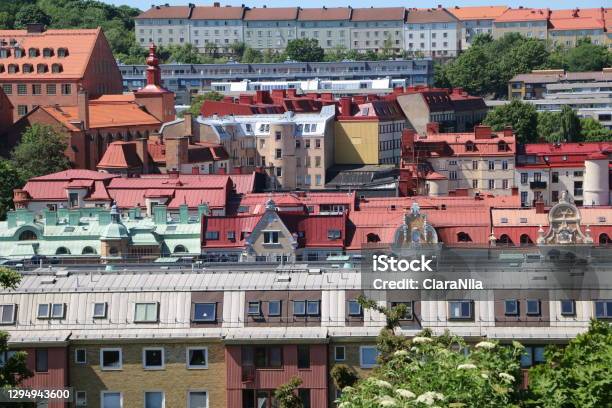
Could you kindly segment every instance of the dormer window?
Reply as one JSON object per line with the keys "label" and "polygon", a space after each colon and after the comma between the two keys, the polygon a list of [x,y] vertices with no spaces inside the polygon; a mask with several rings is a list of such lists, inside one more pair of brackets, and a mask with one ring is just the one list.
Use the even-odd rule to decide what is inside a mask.
{"label": "dormer window", "polygon": [[33,71],[33,65],[31,64],[23,64],[23,69],[22,67],[23,73],[32,73]]}
{"label": "dormer window", "polygon": [[48,71],[48,65],[46,64],[37,64],[37,73],[44,73]]}
{"label": "dormer window", "polygon": [[39,54],[39,50],[36,48],[29,48],[28,51],[28,57],[33,58],[33,57],[37,57]]}
{"label": "dormer window", "polygon": [[47,57],[46,58],[54,56],[53,55],[53,49],[51,48],[44,48],[43,51],[43,57]]}
{"label": "dormer window", "polygon": [[466,151],[471,152],[475,151],[475,146],[473,142],[471,141],[467,141],[465,145]]}
{"label": "dormer window", "polygon": [[19,70],[19,68],[17,64],[9,64],[8,67],[8,73],[12,74],[13,73],[17,73]]}
{"label": "dormer window", "polygon": [[54,63],[56,64],[52,64],[52,72],[55,73],[59,73],[63,71],[63,69],[62,64]]}
{"label": "dormer window", "polygon": [[68,52],[67,48],[58,48],[57,52],[57,56],[60,58],[63,58],[67,56],[68,54]]}
{"label": "dormer window", "polygon": [[498,151],[503,152],[508,151],[508,146],[506,142],[504,141],[499,141],[498,144]]}

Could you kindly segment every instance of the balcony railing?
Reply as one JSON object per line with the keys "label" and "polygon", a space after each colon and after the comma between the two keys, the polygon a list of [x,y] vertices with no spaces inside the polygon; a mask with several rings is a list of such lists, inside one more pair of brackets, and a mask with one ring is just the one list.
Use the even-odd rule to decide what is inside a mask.
{"label": "balcony railing", "polygon": [[255,379],[255,367],[253,366],[242,366],[242,382],[253,382]]}
{"label": "balcony railing", "polygon": [[539,190],[546,189],[547,185],[547,182],[543,181],[533,181],[531,182],[530,183],[530,189],[535,190]]}

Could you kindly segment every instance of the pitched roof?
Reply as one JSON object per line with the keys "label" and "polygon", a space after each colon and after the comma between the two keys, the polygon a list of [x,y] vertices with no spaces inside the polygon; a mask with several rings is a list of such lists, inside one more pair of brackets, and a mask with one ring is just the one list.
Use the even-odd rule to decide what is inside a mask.
{"label": "pitched roof", "polygon": [[77,179],[102,180],[107,180],[112,179],[117,177],[116,175],[112,175],[107,173],[102,173],[97,171],[80,169],[71,169],[45,175],[33,178],[28,181],[71,181]]}
{"label": "pitched roof", "polygon": [[244,20],[249,21],[263,21],[286,20],[296,20],[298,15],[299,8],[295,7],[277,8],[271,8],[263,7],[261,8],[254,8],[246,10]]}
{"label": "pitched roof", "polygon": [[336,7],[330,8],[325,7],[321,8],[304,8],[300,10],[298,17],[298,21],[327,21],[346,20],[350,19],[352,9],[348,7]]}
{"label": "pitched roof", "polygon": [[498,17],[505,12],[509,8],[506,6],[486,6],[464,7],[455,6],[447,10],[454,15],[457,19],[462,20],[494,19]]}
{"label": "pitched roof", "polygon": [[140,168],[143,164],[137,153],[135,144],[131,142],[116,141],[111,143],[107,148],[102,158],[96,167],[101,168],[125,169]]}
{"label": "pitched roof", "polygon": [[226,6],[222,7],[216,6],[196,6],[193,10],[191,16],[192,20],[196,19],[219,20],[238,20],[242,19],[245,11],[245,7],[238,7]]}
{"label": "pitched roof", "polygon": [[608,9],[600,8],[588,8],[584,9],[578,8],[573,9],[551,10],[550,19],[579,18],[592,18],[603,19]]}
{"label": "pitched roof", "polygon": [[406,20],[407,23],[437,23],[456,22],[457,18],[444,8],[418,9],[408,9]]}
{"label": "pitched roof", "polygon": [[[63,79],[80,79],[84,75],[98,37],[102,34],[101,29],[52,29],[37,33],[29,33],[25,30],[0,30],[0,43],[2,47],[10,50],[7,58],[1,58],[0,63],[5,68],[0,71],[0,80],[19,79],[48,79],[52,78]],[[24,56],[16,59],[14,48],[17,44],[23,51]],[[18,73],[8,73],[8,64],[18,64]],[[23,73],[23,64],[32,64],[33,68],[30,73]],[[43,51],[46,47],[53,50],[51,57],[43,57]],[[52,64],[60,64],[62,72],[52,72]],[[58,48],[63,48],[67,50],[66,56],[58,57]],[[37,49],[37,56],[29,57],[29,48]],[[46,65],[45,72],[38,73],[38,64]]]}
{"label": "pitched roof", "polygon": [[402,7],[375,8],[354,8],[352,14],[351,21],[377,21],[404,20],[406,10]]}
{"label": "pitched roof", "polygon": [[515,9],[509,8],[501,15],[495,19],[495,22],[503,22],[526,21],[531,21],[548,20],[550,12],[550,9],[541,9],[523,8]]}
{"label": "pitched roof", "polygon": [[599,29],[603,30],[605,26],[604,20],[590,17],[578,17],[574,18],[570,18],[552,19],[550,21],[552,26],[551,30],[557,31],[562,30],[588,30]]}
{"label": "pitched roof", "polygon": [[158,6],[154,6],[134,18],[139,19],[148,19],[146,18],[155,19],[189,19],[191,12],[191,8],[188,6],[169,6],[162,5]]}

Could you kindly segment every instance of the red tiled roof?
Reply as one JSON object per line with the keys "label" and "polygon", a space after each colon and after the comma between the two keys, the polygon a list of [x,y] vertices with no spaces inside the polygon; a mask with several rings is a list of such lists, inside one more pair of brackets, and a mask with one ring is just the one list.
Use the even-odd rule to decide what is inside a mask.
{"label": "red tiled roof", "polygon": [[254,8],[246,10],[244,20],[249,21],[264,21],[287,20],[296,20],[297,18],[299,8],[295,7],[279,8],[269,8],[263,7],[261,8]]}
{"label": "red tiled roof", "polygon": [[[430,152],[431,157],[444,156],[492,156],[513,157],[516,153],[516,141],[514,136],[504,136],[502,132],[492,132],[492,138],[476,139],[475,133],[428,133],[426,137],[415,135],[415,143],[418,147],[419,144],[424,145],[428,143],[443,143],[448,147],[448,151],[441,152],[437,151]],[[506,150],[499,150],[499,143],[504,141]],[[466,149],[468,144],[473,145],[473,150]]]}
{"label": "red tiled roof", "polygon": [[215,20],[241,20],[243,17],[245,11],[245,7],[239,7],[225,6],[221,7],[213,6],[197,6],[193,8],[191,16],[192,20],[200,19]]}
{"label": "red tiled roof", "polygon": [[191,8],[188,6],[166,6],[163,5],[159,6],[154,6],[134,18],[138,19],[189,19],[191,12]]}
{"label": "red tiled roof", "polygon": [[405,14],[405,9],[402,7],[372,8],[357,8],[353,9],[351,21],[377,21],[404,20]]}
{"label": "red tiled roof", "polygon": [[575,8],[571,9],[551,10],[550,19],[554,19],[579,18],[590,18],[603,19],[608,9],[600,8],[588,8],[584,9],[580,8]]}
{"label": "red tiled roof", "polygon": [[[78,79],[82,78],[91,59],[91,55],[97,40],[101,33],[101,29],[55,29],[47,30],[41,33],[29,33],[25,30],[0,30],[0,41],[4,41],[5,45],[10,47],[9,57],[0,60],[0,64],[4,65],[4,70],[0,70],[0,80],[49,79]],[[19,58],[15,58],[15,52],[12,44],[13,40],[23,51],[25,56]],[[8,73],[8,64],[17,64],[20,70],[16,73]],[[23,73],[23,67],[25,63],[33,65],[32,73]],[[43,57],[43,48],[51,48],[53,52],[51,57]],[[58,48],[67,48],[67,54],[64,58],[58,56]],[[45,72],[38,73],[38,64],[44,64],[48,67]],[[61,72],[52,72],[52,64],[60,64]],[[29,48],[37,49],[37,56],[29,57]]]}
{"label": "red tiled roof", "polygon": [[334,7],[330,8],[324,7],[322,8],[304,8],[300,10],[298,17],[298,21],[329,21],[346,20],[350,19],[351,15],[351,8],[347,7]]}
{"label": "red tiled roof", "polygon": [[546,143],[537,143],[524,145],[519,152],[519,155],[537,156],[535,163],[524,163],[518,162],[516,167],[527,168],[546,168],[550,167],[565,168],[580,167],[584,166],[584,162],[590,155],[600,153],[612,153],[612,143],[608,142],[585,142],[583,143],[563,143],[558,145]]}
{"label": "red tiled roof", "polygon": [[126,142],[118,141],[110,144],[107,148],[102,158],[97,166],[98,168],[111,169],[129,169],[141,167],[143,164],[136,152],[136,145],[131,142]]}
{"label": "red tiled roof", "polygon": [[106,187],[104,183],[100,181],[95,181],[94,188],[94,190],[86,200],[106,201],[110,201],[111,199],[106,189]]}
{"label": "red tiled roof", "polygon": [[[287,214],[280,213],[280,218],[292,234],[297,237],[298,247],[343,247],[346,236],[345,232],[346,220],[346,214],[332,215]],[[328,230],[339,230],[341,233],[341,239],[330,239],[328,236]]]}
{"label": "red tiled roof", "polygon": [[33,178],[28,181],[70,181],[75,179],[96,180],[108,180],[119,177],[116,175],[112,175],[107,173],[103,173],[91,170],[77,169],[71,169],[62,171],[46,175]]}
{"label": "red tiled roof", "polygon": [[455,6],[447,10],[454,15],[458,19],[463,21],[468,20],[493,19],[497,18],[507,10],[508,6],[486,6],[464,7]]}
{"label": "red tiled roof", "polygon": [[406,20],[407,23],[417,24],[422,23],[435,23],[439,22],[441,23],[456,22],[457,18],[447,10],[443,8],[419,9],[412,8],[408,10]]}
{"label": "red tiled roof", "polygon": [[541,9],[523,8],[515,9],[509,8],[501,15],[495,19],[495,22],[533,21],[548,20],[550,12],[550,9]]}
{"label": "red tiled roof", "polygon": [[[205,234],[202,234],[202,248],[206,249],[221,248],[232,248],[230,247],[240,248],[244,247],[246,239],[262,216],[263,215],[238,215],[240,216],[220,217],[203,217],[202,224],[203,231],[215,231],[219,232],[219,240],[205,240]],[[228,232],[233,232],[235,237],[233,240],[228,239]],[[241,234],[245,232],[248,234]]]}
{"label": "red tiled roof", "polygon": [[588,30],[599,29],[603,30],[605,26],[604,20],[588,17],[583,18],[575,18],[553,19],[550,20],[552,26],[551,30],[559,31],[562,30]]}

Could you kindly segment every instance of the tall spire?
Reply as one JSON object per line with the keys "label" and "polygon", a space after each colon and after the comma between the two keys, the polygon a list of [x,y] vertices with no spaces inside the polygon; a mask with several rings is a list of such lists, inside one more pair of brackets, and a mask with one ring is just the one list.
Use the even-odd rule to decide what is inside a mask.
{"label": "tall spire", "polygon": [[149,54],[146,59],[146,63],[148,67],[146,71],[147,85],[151,85],[161,87],[161,71],[159,67],[159,60],[156,54],[156,45],[152,42],[149,47]]}

